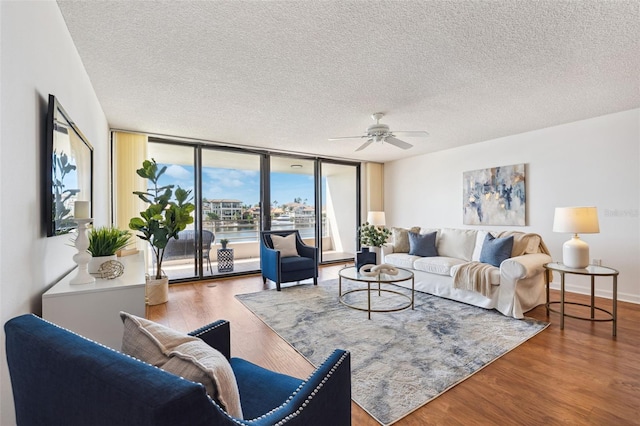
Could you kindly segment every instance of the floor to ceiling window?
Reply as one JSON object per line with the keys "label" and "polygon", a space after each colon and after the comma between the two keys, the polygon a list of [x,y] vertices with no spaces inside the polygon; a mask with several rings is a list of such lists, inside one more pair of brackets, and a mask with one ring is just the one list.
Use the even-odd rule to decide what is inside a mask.
{"label": "floor to ceiling window", "polygon": [[[174,185],[174,192],[177,187],[190,191],[193,204],[197,204],[196,180],[195,151],[193,146],[162,143],[149,142],[147,149],[148,158],[154,158],[160,167],[166,167],[166,171],[159,180],[161,186]],[[191,279],[199,277],[199,269],[200,263],[198,258],[202,257],[197,243],[200,237],[197,220],[193,225],[189,225],[186,231],[181,233],[179,240],[171,240],[165,250],[162,264],[163,270],[170,280],[183,279]],[[154,256],[146,256],[150,264]],[[209,267],[209,263],[205,263],[204,268]],[[154,267],[153,263],[149,265],[150,269]],[[205,235],[204,244],[208,242]]]}
{"label": "floor to ceiling window", "polygon": [[[215,234],[215,243],[210,253],[210,261],[216,265],[211,274],[239,273],[259,270],[259,255],[258,235],[261,228],[260,220],[261,174],[261,155],[204,147],[202,147],[202,229]],[[222,243],[227,247],[223,249]]]}
{"label": "floor to ceiling window", "polygon": [[190,191],[195,205],[194,221],[181,236],[179,244],[167,248],[162,268],[172,282],[246,273],[259,271],[259,234],[262,229],[297,229],[306,243],[320,247],[320,263],[352,259],[356,250],[355,237],[359,207],[359,164],[340,162],[215,146],[199,142],[174,141],[149,137],[147,157],[155,159],[159,165],[167,168],[160,184],[179,186]]}
{"label": "floor to ceiling window", "polygon": [[300,159],[295,157],[275,156],[270,156],[270,172],[269,176],[270,188],[270,199],[268,200],[270,208],[270,229],[277,230],[297,229],[305,243],[315,246],[316,229],[315,160]]}

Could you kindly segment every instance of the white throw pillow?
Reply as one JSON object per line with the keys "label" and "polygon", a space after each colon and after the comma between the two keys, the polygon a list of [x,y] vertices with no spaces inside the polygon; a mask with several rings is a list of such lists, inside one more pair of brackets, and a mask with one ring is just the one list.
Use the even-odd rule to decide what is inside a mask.
{"label": "white throw pillow", "polygon": [[479,262],[481,252],[483,244],[487,234],[488,234],[488,231],[486,231],[478,230],[477,233],[475,245],[471,260],[474,261]]}
{"label": "white throw pillow", "polygon": [[278,235],[272,234],[271,237],[273,243],[274,249],[280,251],[282,257],[286,257],[299,256],[297,249],[296,242],[296,235],[297,234],[293,233],[283,237]]}
{"label": "white throw pillow", "polygon": [[437,249],[439,256],[450,257],[471,261],[476,241],[476,230],[451,229],[445,228],[440,232],[437,244]]}
{"label": "white throw pillow", "polygon": [[438,253],[440,256],[453,257],[470,261],[473,254],[473,250],[476,244],[476,231],[472,229],[454,229],[446,228],[441,230],[438,240]]}
{"label": "white throw pillow", "polygon": [[126,354],[188,380],[203,384],[210,397],[218,402],[231,416],[242,419],[243,417],[238,388],[234,373],[228,361],[225,356],[200,339],[171,329],[160,324],[124,312],[120,312],[124,327],[122,352]]}

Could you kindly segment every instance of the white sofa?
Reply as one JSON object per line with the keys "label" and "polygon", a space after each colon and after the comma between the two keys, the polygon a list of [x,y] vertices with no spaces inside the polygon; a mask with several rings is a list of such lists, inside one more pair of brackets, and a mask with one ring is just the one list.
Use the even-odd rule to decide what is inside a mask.
{"label": "white sofa", "polygon": [[[382,248],[383,262],[394,266],[411,270],[415,276],[415,290],[489,309],[495,309],[505,315],[523,319],[524,313],[545,302],[545,270],[544,265],[552,260],[544,243],[539,235],[508,231],[490,233],[495,237],[515,236],[511,257],[501,263],[499,267],[487,267],[490,285],[486,296],[478,292],[460,288],[454,288],[453,278],[457,269],[462,265],[473,261],[478,262],[484,241],[488,231],[483,230],[443,228],[439,229],[422,229],[419,233],[437,232],[436,240],[437,256],[423,257],[409,254],[408,229],[392,228],[392,237],[390,242]],[[408,281],[401,284],[408,287],[412,283]],[[420,228],[411,228],[414,232]]]}

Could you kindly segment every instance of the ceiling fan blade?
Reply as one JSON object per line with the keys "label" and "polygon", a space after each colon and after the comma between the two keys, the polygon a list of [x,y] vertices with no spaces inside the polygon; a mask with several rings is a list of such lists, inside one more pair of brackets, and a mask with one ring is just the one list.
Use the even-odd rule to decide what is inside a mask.
{"label": "ceiling fan blade", "polygon": [[363,135],[361,136],[356,136],[342,137],[330,138],[327,140],[331,141],[347,139],[358,139],[370,137],[367,135]]}
{"label": "ceiling fan blade", "polygon": [[429,133],[425,131],[394,131],[393,134],[396,135],[400,135],[410,137],[428,137]]}
{"label": "ceiling fan blade", "polygon": [[357,149],[356,150],[356,151],[360,151],[364,149],[368,146],[373,142],[373,138],[369,139]]}
{"label": "ceiling fan blade", "polygon": [[395,146],[405,150],[411,148],[413,145],[396,138],[392,136],[389,136],[385,138],[385,142],[389,143]]}

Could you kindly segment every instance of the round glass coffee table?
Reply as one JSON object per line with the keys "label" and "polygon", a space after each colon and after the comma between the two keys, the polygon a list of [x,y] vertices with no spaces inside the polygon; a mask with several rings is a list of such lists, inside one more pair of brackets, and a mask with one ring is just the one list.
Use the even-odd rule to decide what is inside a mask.
{"label": "round glass coffee table", "polygon": [[[402,268],[396,268],[399,274],[393,275],[383,273],[373,276],[361,275],[355,267],[352,266],[343,268],[339,272],[339,302],[350,308],[368,312],[368,318],[371,319],[371,312],[393,312],[405,310],[409,308],[414,309],[415,284],[413,272]],[[391,308],[372,308],[372,297],[376,292],[378,297],[384,293],[396,295],[406,299],[407,303]],[[367,292],[367,306],[363,307],[347,301],[345,297],[351,293]],[[398,283],[411,280],[410,296],[402,292],[388,288],[383,288],[382,285],[387,284],[399,287]],[[350,289],[343,292],[342,279],[345,279],[357,283],[366,283],[367,287]]]}

